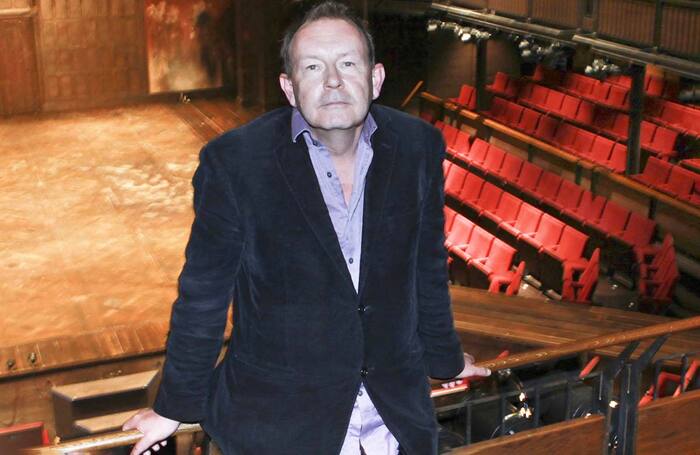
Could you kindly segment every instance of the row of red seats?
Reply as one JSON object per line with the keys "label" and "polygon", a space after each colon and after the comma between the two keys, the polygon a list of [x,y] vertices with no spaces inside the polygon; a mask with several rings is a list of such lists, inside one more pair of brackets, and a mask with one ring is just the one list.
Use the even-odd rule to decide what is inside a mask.
{"label": "row of red seats", "polygon": [[563,280],[572,279],[587,266],[588,262],[583,256],[588,236],[565,224],[490,182],[456,164],[445,164],[446,175],[445,182],[446,193],[459,203],[461,212],[518,250],[519,258],[529,264],[528,272],[537,277],[541,281],[544,288],[561,292]]}
{"label": "row of red seats", "polygon": [[445,246],[454,257],[459,258],[466,269],[456,270],[452,266],[451,274],[456,281],[471,287],[487,289],[491,292],[503,292],[507,295],[516,295],[524,272],[525,265],[522,261],[515,271],[511,270],[515,254],[515,250],[468,219],[445,205]]}
{"label": "row of red seats", "polygon": [[[654,97],[675,98],[678,94],[678,87],[676,83],[661,77],[645,74],[644,85],[645,94],[650,97]],[[569,73],[554,69],[550,69],[541,64],[538,64],[531,79],[537,82],[542,82],[550,85],[557,86],[562,84],[565,78]],[[607,77],[607,82],[625,87],[630,89],[632,84],[631,77],[624,75],[611,75]],[[595,83],[598,79],[583,75],[578,75],[579,77],[592,79],[591,83]]]}
{"label": "row of red seats", "polygon": [[[619,141],[627,142],[629,127],[629,115],[621,112],[596,109],[593,104],[585,100],[536,84],[528,83],[521,90],[518,102],[547,112],[590,129]],[[640,143],[641,147],[656,155],[668,159],[676,155],[675,147],[679,132],[647,121],[642,121],[640,137]]]}
{"label": "row of red seats", "polygon": [[700,138],[700,109],[663,99],[649,99],[645,104],[645,115],[654,122],[674,130],[681,134],[691,136],[695,138]]}
{"label": "row of red seats", "polygon": [[[531,82],[521,83],[518,79],[510,77],[504,73],[498,72],[495,76],[493,84],[486,87],[491,91],[504,97],[513,99],[518,98],[518,102],[535,108],[581,125],[619,141],[627,141],[629,125],[629,115],[622,112],[616,112],[605,109],[597,109],[594,102],[582,98],[575,92],[566,93]],[[642,148],[665,159],[676,157],[675,146],[679,133],[673,129],[647,121],[642,121],[640,143]]]}
{"label": "row of red seats", "polygon": [[600,105],[607,107],[624,110],[629,109],[629,88],[576,73],[572,72],[568,72],[564,77],[561,86],[563,90]]}
{"label": "row of red seats", "polygon": [[[644,89],[646,96],[651,97],[675,98],[678,94],[678,88],[677,84],[662,77],[657,77],[646,73],[644,81]],[[626,87],[631,89],[632,83],[632,77],[625,75],[610,75],[607,79],[608,82]]]}
{"label": "row of red seats", "polygon": [[524,108],[518,104],[498,97],[493,97],[491,109],[484,113],[494,119],[509,126],[522,131],[546,142],[550,143],[567,152],[621,174],[626,169],[627,149],[624,144],[617,143],[603,136],[597,135],[586,130],[549,116],[540,114],[528,108]]}
{"label": "row of red seats", "polygon": [[700,206],[700,175],[679,165],[675,165],[665,161],[660,160],[654,157],[649,157],[642,173],[630,176],[635,180],[646,185],[684,201]]}
{"label": "row of red seats", "polygon": [[[636,262],[636,258],[633,252],[634,248],[646,248],[652,240],[657,224],[652,220],[580,187],[574,183],[505,151],[494,145],[477,138],[470,142],[470,137],[464,132],[442,122],[436,122],[436,126],[442,130],[447,146],[447,151],[452,160],[461,162],[470,169],[497,184],[535,204],[539,205],[565,222],[580,227],[583,231],[595,236],[594,244],[610,252],[610,265],[624,270]],[[446,184],[446,191],[458,199],[465,199],[460,190],[449,181]],[[471,191],[470,187],[464,191]]]}

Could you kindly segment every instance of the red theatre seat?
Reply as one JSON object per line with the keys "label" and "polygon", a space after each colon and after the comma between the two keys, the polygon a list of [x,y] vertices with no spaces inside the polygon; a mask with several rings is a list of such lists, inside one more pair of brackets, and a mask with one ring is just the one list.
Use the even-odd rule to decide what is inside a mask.
{"label": "red theatre seat", "polygon": [[554,90],[549,90],[546,100],[544,104],[543,108],[551,112],[558,113],[560,112],[564,100],[565,94],[561,92]]}
{"label": "red theatre seat", "polygon": [[454,220],[457,215],[457,212],[449,207],[448,206],[444,206],[444,210],[445,226],[444,231],[446,236],[448,235],[451,230]]}
{"label": "red theatre seat", "polygon": [[505,123],[505,116],[509,103],[508,101],[502,98],[498,97],[493,97],[490,109],[486,111],[486,115],[495,119],[500,122]]}
{"label": "red theatre seat", "polygon": [[582,272],[585,268],[588,261],[582,256],[588,240],[588,236],[570,226],[565,226],[560,239],[556,245],[546,246],[542,248],[539,260],[537,263],[539,267],[538,274],[543,287],[546,289],[553,289],[557,292],[561,293],[562,289],[562,284],[565,278],[572,277],[576,274]]}
{"label": "red theatre seat", "polygon": [[575,137],[572,143],[568,145],[563,145],[561,148],[568,152],[576,155],[585,157],[589,154],[597,136],[590,132],[580,128],[575,128]]}
{"label": "red theatre seat", "polygon": [[622,173],[625,171],[627,163],[627,145],[620,143],[616,143],[613,148],[610,158],[607,161],[599,163],[602,165],[616,173]]}
{"label": "red theatre seat", "polygon": [[463,211],[467,217],[474,220],[485,210],[495,210],[503,193],[503,190],[490,182],[485,182],[481,191],[477,199],[467,200],[463,200]]}
{"label": "red theatre seat", "polygon": [[472,260],[469,264],[468,270],[469,282],[469,286],[484,289],[488,289],[490,285],[490,278],[495,274],[504,274],[510,270],[515,254],[515,249],[511,247],[496,237],[493,242],[487,257]]}
{"label": "red theatre seat", "polygon": [[576,137],[576,133],[578,128],[574,126],[564,122],[559,124],[553,139],[553,142],[561,148],[572,146]]}
{"label": "red theatre seat", "polygon": [[535,134],[539,120],[541,116],[538,112],[528,108],[524,108],[520,120],[516,126],[515,124],[516,129],[517,129],[531,135]]}
{"label": "red theatre seat", "polygon": [[458,198],[461,202],[470,200],[474,200],[478,199],[484,185],[485,180],[473,173],[468,173],[466,177],[460,193],[459,194]]}
{"label": "red theatre seat", "polygon": [[465,179],[468,171],[460,166],[453,164],[449,169],[445,181],[445,193],[453,197],[457,198],[460,193]]}
{"label": "red theatre seat", "polygon": [[541,201],[548,198],[555,198],[562,183],[562,178],[558,175],[549,171],[543,171],[537,185],[534,190],[527,188],[522,188],[523,194],[535,201]]}
{"label": "red theatre seat", "polygon": [[549,142],[555,142],[554,138],[560,122],[556,118],[545,115],[541,115],[538,125],[535,131],[534,136],[544,141]]}
{"label": "red theatre seat", "polygon": [[453,146],[457,137],[459,130],[451,125],[445,125],[442,130],[445,144],[448,148]]}
{"label": "red theatre seat", "polygon": [[450,250],[457,245],[463,245],[468,243],[475,225],[464,216],[457,214],[454,219],[450,232],[445,241],[445,247]]}
{"label": "red theatre seat", "polygon": [[565,95],[559,112],[563,117],[570,119],[576,119],[577,113],[581,102],[580,98],[569,95]]}
{"label": "red theatre seat", "polygon": [[520,174],[518,176],[517,180],[508,182],[509,186],[513,187],[520,192],[527,190],[534,191],[543,172],[542,168],[524,160]]}
{"label": "red theatre seat", "polygon": [[468,156],[466,157],[468,164],[481,163],[485,160],[487,155],[489,151],[490,144],[482,139],[476,138],[472,144]]}
{"label": "red theatre seat", "polygon": [[512,102],[508,102],[503,120],[508,126],[515,127],[520,122],[524,109],[524,107]]}
{"label": "red theatre seat", "polygon": [[620,140],[626,140],[628,136],[629,128],[629,115],[621,113],[617,113],[614,118],[612,128],[608,132],[614,135]]}
{"label": "red theatre seat", "polygon": [[624,230],[631,212],[629,210],[614,202],[608,201],[599,219],[589,218],[583,222],[584,227],[602,239],[607,239],[610,235]]}
{"label": "red theatre seat", "polygon": [[539,253],[543,247],[556,245],[558,243],[565,225],[560,221],[545,212],[535,232],[522,233],[518,238],[518,245],[517,250],[519,251],[521,259],[526,261],[528,265],[528,270],[536,269]]}
{"label": "red theatre seat", "polygon": [[479,224],[487,230],[491,232],[496,232],[499,225],[504,222],[510,223],[515,221],[522,202],[519,198],[507,192],[503,192],[503,193],[496,208],[491,210],[486,210],[481,213],[479,219]]}
{"label": "red theatre seat", "polygon": [[591,161],[599,163],[604,163],[608,161],[612,152],[615,142],[609,139],[599,135],[596,136],[590,152],[587,157]]}
{"label": "red theatre seat", "polygon": [[474,162],[472,163],[472,167],[476,168],[483,173],[491,173],[496,174],[501,167],[505,158],[506,153],[502,150],[496,146],[490,145],[488,149],[488,152],[483,162],[482,163]]}
{"label": "red theatre seat", "polygon": [[467,84],[463,84],[460,89],[459,97],[455,99],[451,98],[450,100],[464,107],[469,110],[474,110],[476,107],[476,97],[475,88]]}
{"label": "red theatre seat", "polygon": [[474,259],[487,257],[494,239],[494,236],[490,234],[479,226],[475,226],[473,230],[470,238],[467,244],[457,245],[453,246],[450,251],[467,265]]}
{"label": "red theatre seat", "polygon": [[595,116],[595,109],[594,104],[590,102],[582,99],[579,108],[576,114],[575,120],[580,123],[587,125],[591,125]]}
{"label": "red theatre seat", "polygon": [[508,243],[513,246],[517,246],[517,239],[524,233],[531,233],[536,231],[543,215],[542,211],[528,203],[523,202],[514,221],[505,221],[499,224],[497,236]]}
{"label": "red theatre seat", "polygon": [[470,136],[466,132],[459,130],[452,146],[447,148],[447,153],[453,156],[464,155],[469,154],[470,142]]}
{"label": "red theatre seat", "polygon": [[580,201],[584,190],[578,185],[571,181],[562,178],[561,186],[555,197],[551,198],[543,198],[544,203],[555,209],[558,213],[564,209],[572,209],[578,207]]}
{"label": "red theatre seat", "polygon": [[[503,184],[509,181],[515,181],[518,177],[524,164],[524,160],[512,154],[506,153],[501,168],[494,174],[500,179],[502,184]],[[491,173],[489,170],[488,172],[490,175]]]}
{"label": "red theatre seat", "polygon": [[561,295],[563,300],[581,303],[591,303],[592,296],[595,290],[599,277],[600,255],[600,249],[596,248],[592,254],[590,259],[586,267],[577,280],[570,278],[566,278],[562,285],[562,291]]}
{"label": "red theatre seat", "polygon": [[509,79],[508,75],[504,73],[499,71],[494,75],[494,79],[492,84],[486,86],[487,90],[501,94],[505,93],[508,83]]}
{"label": "red theatre seat", "polygon": [[679,132],[660,126],[656,128],[655,133],[651,142],[644,147],[646,148],[664,159],[675,157],[676,153],[675,150],[675,146],[679,133]]}
{"label": "red theatre seat", "polygon": [[607,201],[607,199],[601,196],[593,194],[593,193],[584,189],[579,205],[575,208],[562,210],[560,214],[563,219],[569,224],[575,223],[581,226],[585,220],[592,219],[598,219],[600,216]]}
{"label": "red theatre seat", "polygon": [[496,293],[500,292],[505,285],[505,289],[504,293],[508,296],[517,295],[525,269],[526,265],[524,261],[521,261],[515,271],[508,271],[500,273],[495,273],[490,276],[490,284],[488,290],[489,292]]}
{"label": "red theatre seat", "polygon": [[613,269],[629,269],[632,265],[636,263],[636,251],[648,249],[656,228],[656,222],[638,213],[633,211],[631,213],[625,229],[617,232],[611,233],[607,248],[610,253],[610,260],[608,261]]}
{"label": "red theatre seat", "polygon": [[668,181],[669,175],[674,165],[655,157],[649,157],[642,174],[632,175],[631,178],[639,182],[650,186],[654,186],[662,184]]}
{"label": "red theatre seat", "polygon": [[655,188],[672,195],[676,197],[687,197],[692,193],[695,180],[695,176],[693,172],[685,169],[680,166],[674,165],[671,170],[668,181],[665,183],[654,185]]}

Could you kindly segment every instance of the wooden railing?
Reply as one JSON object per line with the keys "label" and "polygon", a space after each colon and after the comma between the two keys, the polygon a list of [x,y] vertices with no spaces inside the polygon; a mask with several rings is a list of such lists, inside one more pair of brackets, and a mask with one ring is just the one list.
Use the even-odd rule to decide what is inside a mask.
{"label": "wooden railing", "polygon": [[[660,324],[610,335],[606,335],[546,348],[534,350],[501,358],[493,359],[477,363],[478,366],[490,368],[492,372],[539,363],[547,362],[606,347],[633,343],[643,340],[700,328],[700,316],[697,317]],[[72,454],[124,446],[134,444],[142,435],[136,430],[132,430],[105,434],[78,439],[56,445],[31,449],[27,452],[34,455]],[[431,395],[435,398],[464,392],[465,386],[448,389],[436,390]],[[177,434],[201,431],[200,425],[182,424]]]}

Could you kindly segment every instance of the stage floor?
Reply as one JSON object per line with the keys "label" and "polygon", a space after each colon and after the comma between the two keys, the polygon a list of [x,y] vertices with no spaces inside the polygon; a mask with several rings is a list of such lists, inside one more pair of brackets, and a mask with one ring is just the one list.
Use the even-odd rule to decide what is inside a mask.
{"label": "stage floor", "polygon": [[[177,278],[184,259],[183,253],[193,216],[191,178],[198,161],[198,153],[206,138],[181,113],[182,105],[150,104],[85,112],[9,118],[0,122],[0,301],[0,347],[89,332],[150,321],[167,322],[176,292]],[[241,121],[232,114],[226,122],[229,128]]]}

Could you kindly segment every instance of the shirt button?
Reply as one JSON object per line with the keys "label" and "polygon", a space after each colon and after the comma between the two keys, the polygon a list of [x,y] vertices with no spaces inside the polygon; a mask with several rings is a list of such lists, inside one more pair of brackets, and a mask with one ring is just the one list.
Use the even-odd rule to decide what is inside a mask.
{"label": "shirt button", "polygon": [[363,393],[361,389],[358,393],[358,396],[363,396]]}
{"label": "shirt button", "polygon": [[354,260],[352,257],[350,258],[349,258],[348,262],[351,264],[353,264]]}
{"label": "shirt button", "polygon": [[368,369],[365,367],[363,367],[360,372],[360,374],[362,377],[366,377],[368,374]]}
{"label": "shirt button", "polygon": [[331,178],[332,177],[332,173],[330,171],[326,173],[327,177]]}

